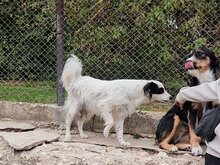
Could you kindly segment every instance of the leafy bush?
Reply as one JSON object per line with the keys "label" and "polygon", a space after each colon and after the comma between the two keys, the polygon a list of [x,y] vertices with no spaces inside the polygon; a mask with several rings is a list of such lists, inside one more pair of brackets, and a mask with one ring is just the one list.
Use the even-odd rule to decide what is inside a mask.
{"label": "leafy bush", "polygon": [[[133,79],[159,79],[165,83],[173,93],[177,92],[179,88],[185,85],[184,79],[187,75],[183,67],[187,55],[191,49],[203,44],[214,50],[219,55],[220,50],[216,27],[219,23],[219,6],[217,0],[204,1],[202,0],[192,0],[188,1],[180,0],[149,0],[145,1],[127,0],[123,1],[119,0],[112,1],[94,0],[96,1],[82,0],[77,1],[65,0],[65,56],[68,58],[70,53],[74,53],[82,59],[84,67],[83,73],[97,78],[108,79],[128,78]],[[0,28],[1,41],[0,50],[0,78],[8,80],[50,80],[54,81],[56,78],[56,50],[55,46],[56,36],[56,26],[55,1],[30,0],[28,1],[2,0],[0,4],[1,23]]]}
{"label": "leafy bush", "polygon": [[1,25],[0,30],[1,39],[0,58],[0,75],[3,79],[24,80],[55,80],[56,61],[55,46],[55,25],[56,17],[54,13],[53,14],[54,7],[53,3],[51,3],[40,1],[31,1],[27,2],[19,1],[21,2],[15,1],[4,0],[0,2]]}

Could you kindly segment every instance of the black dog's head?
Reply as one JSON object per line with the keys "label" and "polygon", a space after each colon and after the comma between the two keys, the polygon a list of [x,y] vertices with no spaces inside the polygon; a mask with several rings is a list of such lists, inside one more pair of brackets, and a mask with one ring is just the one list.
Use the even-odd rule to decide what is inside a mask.
{"label": "black dog's head", "polygon": [[172,97],[165,89],[163,85],[163,84],[158,81],[152,81],[148,83],[143,87],[143,89],[144,95],[149,96],[149,97],[151,101],[156,100],[163,102],[166,102],[173,98]]}
{"label": "black dog's head", "polygon": [[218,56],[213,52],[207,48],[205,47],[200,47],[190,52],[189,57],[186,61],[185,68],[188,70],[198,70],[202,73],[203,73],[210,69],[217,69],[215,68],[219,67],[219,63]]}
{"label": "black dog's head", "polygon": [[[212,81],[216,79],[211,79],[209,80],[206,78],[211,77],[215,77],[216,69],[219,68],[219,60],[217,55],[206,47],[200,47],[192,51],[191,52],[188,59],[186,61],[185,65],[185,69],[187,69],[189,74],[194,77],[198,78],[199,81],[202,82],[201,77],[205,78],[206,80],[204,81]],[[210,76],[209,74],[214,74]],[[204,76],[204,74],[208,74],[206,75]],[[202,74],[203,76],[201,76]]]}

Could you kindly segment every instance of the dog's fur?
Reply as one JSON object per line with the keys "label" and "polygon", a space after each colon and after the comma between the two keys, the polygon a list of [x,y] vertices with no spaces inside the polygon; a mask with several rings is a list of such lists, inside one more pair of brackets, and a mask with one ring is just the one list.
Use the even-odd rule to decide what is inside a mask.
{"label": "dog's fur", "polygon": [[[158,143],[160,147],[168,151],[177,151],[178,149],[183,150],[191,150],[193,155],[200,155],[203,151],[200,145],[201,138],[196,136],[194,131],[202,115],[203,111],[213,108],[215,103],[210,102],[208,103],[194,103],[187,101],[184,105],[182,110],[175,104],[161,119],[157,128],[156,135],[156,143]],[[194,86],[198,85],[202,83],[209,82],[216,80],[216,70],[219,66],[219,61],[217,56],[210,50],[204,47],[200,47],[192,51],[191,52],[188,59],[186,61],[185,67],[188,71],[191,77],[188,83],[189,86]]]}
{"label": "dog's fur", "polygon": [[118,142],[122,145],[129,145],[129,142],[125,142],[123,138],[123,127],[124,119],[136,111],[134,110],[142,104],[145,104],[155,100],[162,101],[169,101],[171,98],[170,94],[165,90],[163,84],[157,81],[153,80],[118,80],[108,81],[96,79],[88,76],[81,76],[82,66],[80,60],[76,56],[72,55],[67,61],[64,67],[63,73],[61,79],[64,87],[68,93],[68,97],[65,103],[65,109],[67,110],[66,121],[66,132],[65,141],[69,141],[71,137],[70,132],[70,127],[76,113],[80,112],[81,116],[77,123],[80,137],[85,138],[89,137],[83,132],[83,126],[84,122],[90,119],[94,114],[99,116],[103,118],[106,126],[103,133],[105,137],[108,137],[110,129],[114,126],[116,130]]}

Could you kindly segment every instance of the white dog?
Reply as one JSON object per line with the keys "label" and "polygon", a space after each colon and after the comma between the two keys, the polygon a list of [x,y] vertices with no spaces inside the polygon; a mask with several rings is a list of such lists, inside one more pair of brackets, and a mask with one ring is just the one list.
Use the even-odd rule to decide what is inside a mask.
{"label": "white dog", "polygon": [[124,141],[123,136],[123,129],[124,119],[128,116],[135,112],[136,108],[143,104],[149,103],[151,101],[156,100],[165,102],[170,100],[171,96],[164,88],[163,84],[157,81],[151,80],[118,80],[108,81],[96,79],[88,76],[81,76],[82,66],[80,60],[76,56],[72,55],[67,61],[64,67],[61,80],[65,89],[68,93],[68,97],[65,103],[65,108],[67,113],[66,120],[66,135],[64,141],[68,141],[71,139],[70,128],[75,115],[79,112],[81,113],[81,117],[77,122],[79,133],[81,138],[89,138],[83,131],[83,126],[84,122],[90,119],[94,114],[99,116],[103,118],[105,122],[104,136],[108,137],[111,128],[115,126],[118,141],[122,145],[130,145],[130,143]]}

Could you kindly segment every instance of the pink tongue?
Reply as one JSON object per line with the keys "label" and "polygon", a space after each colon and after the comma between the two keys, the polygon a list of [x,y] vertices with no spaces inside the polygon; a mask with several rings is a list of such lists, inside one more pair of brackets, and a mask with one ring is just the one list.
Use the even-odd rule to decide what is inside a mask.
{"label": "pink tongue", "polygon": [[189,61],[185,63],[185,69],[193,69],[194,67],[193,62]]}

